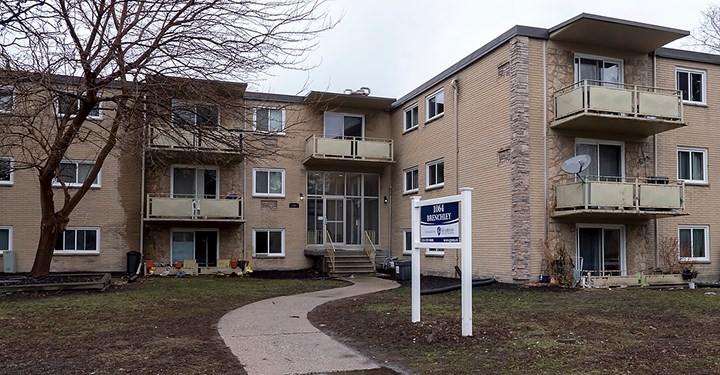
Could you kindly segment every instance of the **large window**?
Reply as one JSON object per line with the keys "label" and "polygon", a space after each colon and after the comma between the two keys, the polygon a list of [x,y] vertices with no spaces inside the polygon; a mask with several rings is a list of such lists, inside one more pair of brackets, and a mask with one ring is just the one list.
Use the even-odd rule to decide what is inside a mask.
{"label": "large window", "polygon": [[426,97],[426,119],[429,120],[441,116],[444,112],[444,92],[442,89]]}
{"label": "large window", "polygon": [[14,172],[13,170],[14,166],[13,159],[9,157],[0,157],[0,185],[12,185],[14,182]]}
{"label": "large window", "polygon": [[362,139],[364,136],[364,116],[360,115],[330,112],[329,112],[324,113],[324,136],[327,138],[341,139],[346,138],[355,138]]}
{"label": "large window", "polygon": [[254,118],[255,130],[260,132],[281,133],[285,130],[285,109],[259,108],[254,108]]}
{"label": "large window", "polygon": [[408,131],[417,128],[419,123],[418,104],[416,103],[410,107],[404,110],[404,131]]}
{"label": "large window", "polygon": [[172,166],[171,193],[173,198],[204,198],[209,199],[216,198],[219,193],[219,184],[217,167],[203,166]]}
{"label": "large window", "polygon": [[418,178],[419,174],[417,166],[404,171],[405,180],[404,185],[404,194],[413,193],[418,191]]}
{"label": "large window", "polygon": [[700,260],[704,261],[709,260],[709,227],[705,225],[679,225],[679,247],[681,260],[695,261]]}
{"label": "large window", "polygon": [[[80,98],[73,94],[66,93],[60,94],[57,98],[57,114],[61,116],[68,114],[71,115],[75,115],[79,110],[81,106],[81,102]],[[101,118],[101,110],[99,104],[92,109],[88,115],[89,118]]]}
{"label": "large window", "polygon": [[14,97],[13,88],[5,86],[0,86],[0,113],[5,112],[5,113],[14,111]]}
{"label": "large window", "polygon": [[622,60],[618,60],[594,56],[575,56],[575,81],[580,82],[587,80],[589,85],[600,85],[613,87],[623,82],[623,67]]}
{"label": "large window", "polygon": [[705,71],[685,69],[676,69],[676,78],[677,90],[681,91],[683,101],[688,103],[705,104],[706,102],[706,88]]}
{"label": "large window", "polygon": [[257,168],[253,170],[253,177],[254,181],[253,188],[253,196],[266,197],[285,197],[285,173],[284,169],[263,169]]}
{"label": "large window", "polygon": [[76,253],[80,254],[87,253],[98,253],[100,239],[99,228],[66,228],[62,234],[57,237],[55,248],[55,253]]}
{"label": "large window", "polygon": [[12,250],[12,227],[8,226],[0,226],[0,254],[5,251]]}
{"label": "large window", "polygon": [[254,256],[285,256],[285,233],[284,229],[253,229],[253,238]]}
{"label": "large window", "polygon": [[[54,186],[62,186],[60,179],[66,186],[73,187],[78,187],[82,185],[88,176],[95,163],[94,161],[61,161],[58,176],[54,182]],[[91,187],[100,187],[100,172],[92,182]]]}
{"label": "large window", "polygon": [[412,254],[412,231],[410,228],[406,228],[404,229],[403,230],[403,254],[408,255]]}
{"label": "large window", "polygon": [[688,183],[703,184],[708,184],[707,171],[707,149],[693,148],[678,147],[678,152],[677,163],[678,179],[684,180]]}
{"label": "large window", "polygon": [[182,127],[198,127],[213,128],[219,126],[219,111],[217,107],[212,105],[205,105],[177,100],[172,100],[172,120],[173,126]]}
{"label": "large window", "polygon": [[590,166],[580,174],[583,178],[592,181],[622,181],[624,174],[624,143],[612,141],[585,139],[576,139],[576,155],[589,155],[591,158]]}
{"label": "large window", "polygon": [[437,188],[444,186],[444,161],[441,159],[427,163],[426,168],[426,174],[427,178],[426,185],[426,189],[430,189]]}

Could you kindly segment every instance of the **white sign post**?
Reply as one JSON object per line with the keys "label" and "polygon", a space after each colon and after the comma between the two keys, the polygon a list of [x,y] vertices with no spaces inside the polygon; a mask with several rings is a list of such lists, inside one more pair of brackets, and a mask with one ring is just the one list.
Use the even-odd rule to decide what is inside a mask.
{"label": "white sign post", "polygon": [[421,197],[412,197],[412,322],[420,322],[420,247],[429,247],[443,249],[460,249],[462,257],[461,278],[462,336],[472,336],[472,201],[472,188],[461,188],[459,195],[426,200],[422,202]]}

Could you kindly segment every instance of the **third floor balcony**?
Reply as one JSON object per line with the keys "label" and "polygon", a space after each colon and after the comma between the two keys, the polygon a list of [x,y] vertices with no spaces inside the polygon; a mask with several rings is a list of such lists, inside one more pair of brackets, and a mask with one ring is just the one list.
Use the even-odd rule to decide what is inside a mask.
{"label": "third floor balcony", "polygon": [[378,139],[358,137],[325,137],[313,135],[307,138],[306,143],[306,158],[303,162],[307,165],[340,165],[364,167],[382,167],[394,162],[394,158],[393,141],[388,139]]}
{"label": "third floor balcony", "polygon": [[562,89],[554,93],[554,104],[555,118],[550,124],[551,129],[562,135],[625,140],[639,140],[655,134],[686,126],[683,117],[682,98],[679,91],[617,83],[586,80]]}

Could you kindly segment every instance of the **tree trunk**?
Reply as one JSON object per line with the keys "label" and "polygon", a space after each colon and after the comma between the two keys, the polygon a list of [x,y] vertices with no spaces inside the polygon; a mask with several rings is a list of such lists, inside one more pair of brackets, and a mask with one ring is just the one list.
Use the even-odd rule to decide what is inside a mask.
{"label": "tree trunk", "polygon": [[40,236],[33,266],[30,273],[30,277],[40,277],[47,276],[49,273],[55,247],[57,236],[64,228],[66,221],[61,218],[59,213],[58,213],[42,218]]}

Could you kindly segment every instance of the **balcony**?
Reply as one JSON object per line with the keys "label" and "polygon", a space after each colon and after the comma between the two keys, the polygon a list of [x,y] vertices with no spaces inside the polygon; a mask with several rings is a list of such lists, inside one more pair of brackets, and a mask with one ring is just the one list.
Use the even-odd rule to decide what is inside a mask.
{"label": "balcony", "polygon": [[[684,181],[670,181],[664,178],[636,178],[631,181],[593,181],[560,183],[555,185],[556,205],[552,218],[573,221],[598,222],[631,222],[648,220],[654,218],[686,215],[684,200]],[[618,179],[616,178],[607,178],[607,180]]]}
{"label": "balcony", "polygon": [[236,197],[220,198],[173,197],[168,194],[148,194],[146,203],[145,218],[146,221],[221,222],[239,223],[244,222],[242,199]]}
{"label": "balcony", "polygon": [[549,127],[561,135],[639,141],[649,136],[685,126],[682,109],[682,100],[680,91],[586,80],[560,90],[554,94],[555,119],[551,123]]}
{"label": "balcony", "polygon": [[163,128],[159,128],[149,127],[149,148],[153,150],[196,151],[231,154],[241,154],[242,134],[241,130],[218,128],[183,128],[179,127]]}
{"label": "balcony", "polygon": [[370,167],[383,167],[394,162],[393,140],[348,137],[338,138],[326,138],[313,135],[306,139],[306,157],[303,164],[313,166],[322,165],[335,166],[342,165],[347,166]]}

